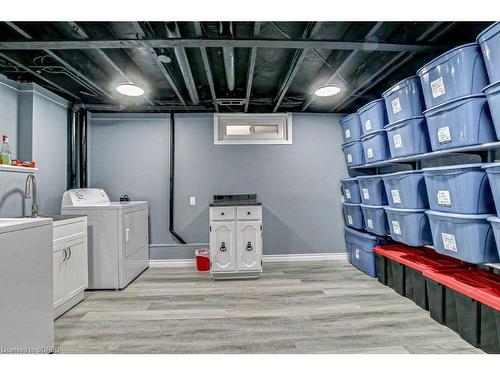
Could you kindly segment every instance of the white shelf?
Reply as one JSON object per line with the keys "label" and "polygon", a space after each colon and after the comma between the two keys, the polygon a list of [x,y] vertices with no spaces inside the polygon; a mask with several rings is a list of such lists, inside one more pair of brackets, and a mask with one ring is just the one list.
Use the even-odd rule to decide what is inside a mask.
{"label": "white shelf", "polygon": [[38,171],[38,168],[31,168],[18,166],[14,166],[2,164],[0,164],[0,172],[7,172],[26,173],[34,173]]}
{"label": "white shelf", "polygon": [[428,159],[437,158],[444,155],[455,153],[471,152],[488,151],[498,149],[500,149],[500,141],[496,142],[492,142],[483,144],[443,150],[435,151],[427,153],[414,155],[403,157],[395,158],[377,162],[369,163],[358,166],[348,167],[352,170],[381,167],[399,163],[411,162],[423,160]]}

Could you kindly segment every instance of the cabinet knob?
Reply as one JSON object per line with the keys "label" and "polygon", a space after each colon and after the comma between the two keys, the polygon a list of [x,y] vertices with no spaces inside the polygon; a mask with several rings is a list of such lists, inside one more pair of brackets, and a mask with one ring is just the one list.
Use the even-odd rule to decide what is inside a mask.
{"label": "cabinet knob", "polygon": [[224,252],[224,251],[228,250],[227,249],[225,245],[225,242],[222,242],[220,249],[220,251]]}
{"label": "cabinet knob", "polygon": [[67,252],[67,248],[66,248],[62,249],[62,251],[64,256],[63,260],[64,262],[67,258],[68,253]]}
{"label": "cabinet knob", "polygon": [[69,253],[69,255],[67,259],[70,259],[72,254],[71,249],[69,246],[67,249]]}
{"label": "cabinet knob", "polygon": [[248,251],[252,251],[253,249],[251,242],[247,242],[246,250]]}

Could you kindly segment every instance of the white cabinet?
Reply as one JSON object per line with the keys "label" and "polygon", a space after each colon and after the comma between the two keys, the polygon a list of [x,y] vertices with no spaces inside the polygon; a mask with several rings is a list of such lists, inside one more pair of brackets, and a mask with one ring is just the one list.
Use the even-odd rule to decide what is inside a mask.
{"label": "white cabinet", "polygon": [[75,217],[62,220],[54,221],[53,232],[53,298],[54,318],[56,318],[70,309],[84,299],[84,291],[88,286],[88,261],[87,238],[87,221],[86,217]]}
{"label": "white cabinet", "polygon": [[262,271],[262,206],[229,206],[227,207],[210,207],[210,244],[211,274],[214,279],[225,278],[252,278],[259,277]]}

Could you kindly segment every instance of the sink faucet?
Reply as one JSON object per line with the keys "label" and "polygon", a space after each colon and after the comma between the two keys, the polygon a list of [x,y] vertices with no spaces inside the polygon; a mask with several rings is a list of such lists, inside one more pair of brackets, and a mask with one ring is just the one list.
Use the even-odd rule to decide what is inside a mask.
{"label": "sink faucet", "polygon": [[33,191],[32,196],[31,217],[34,218],[38,217],[37,195],[37,188],[36,179],[34,175],[33,174],[29,174],[26,180],[25,185],[25,199],[30,199],[31,197],[31,191]]}

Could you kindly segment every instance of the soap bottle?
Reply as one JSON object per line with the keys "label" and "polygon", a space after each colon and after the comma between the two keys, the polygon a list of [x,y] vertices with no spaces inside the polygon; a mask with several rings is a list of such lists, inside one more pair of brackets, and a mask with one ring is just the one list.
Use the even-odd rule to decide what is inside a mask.
{"label": "soap bottle", "polygon": [[2,137],[2,146],[0,150],[0,164],[4,164],[9,165],[11,164],[11,151],[8,142],[8,138],[5,134]]}

